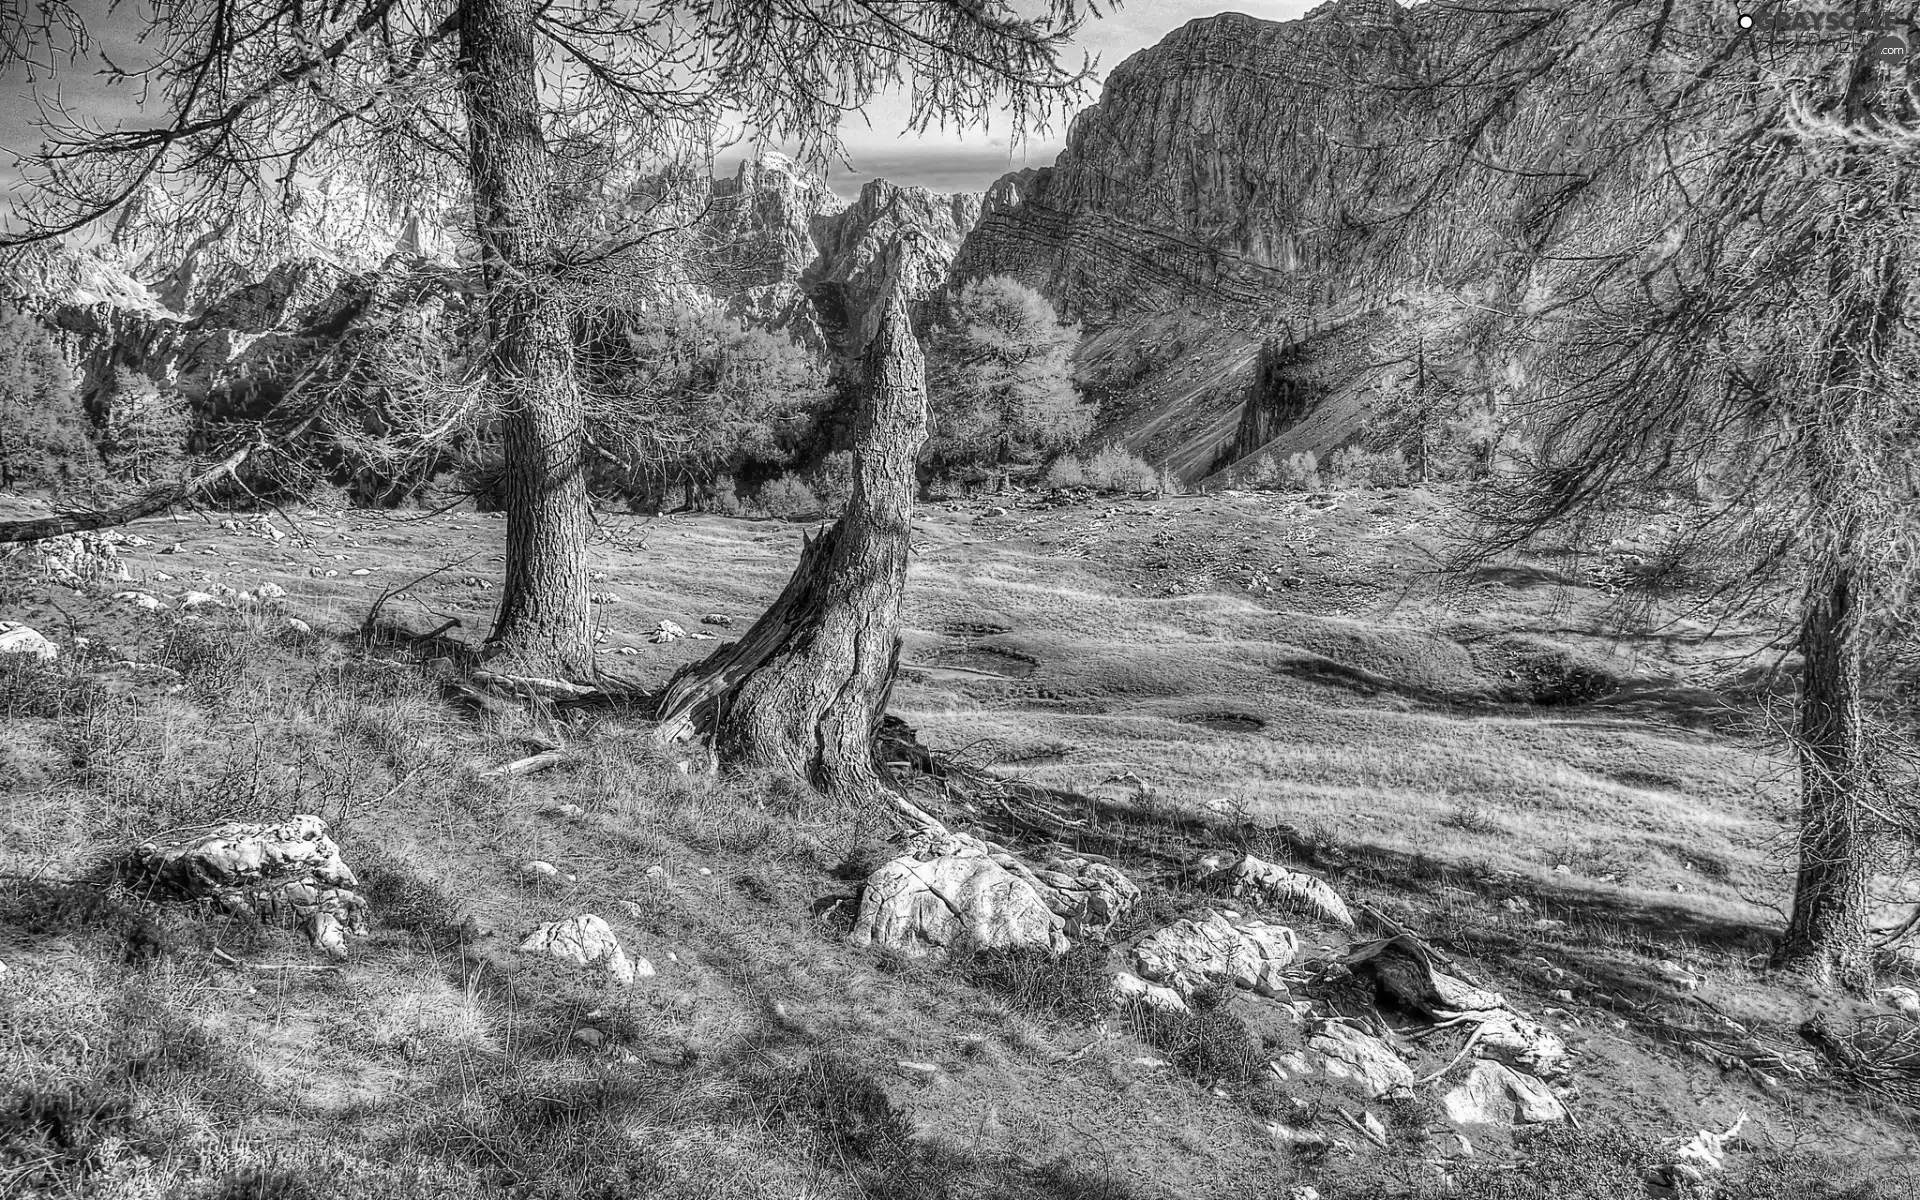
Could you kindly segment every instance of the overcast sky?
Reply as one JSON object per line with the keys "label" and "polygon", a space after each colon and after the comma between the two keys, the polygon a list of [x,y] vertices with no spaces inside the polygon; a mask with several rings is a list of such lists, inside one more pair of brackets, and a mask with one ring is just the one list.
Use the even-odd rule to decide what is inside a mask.
{"label": "overcast sky", "polygon": [[[850,119],[842,130],[851,158],[851,169],[835,168],[829,180],[842,195],[854,196],[865,181],[878,175],[898,183],[926,185],[938,191],[983,190],[1006,171],[1051,163],[1064,141],[1066,119],[1034,134],[1020,150],[1010,149],[1003,121],[984,133],[931,132],[923,137],[905,133],[907,106],[905,96],[884,96],[868,108],[865,121]],[[26,68],[16,65],[0,76],[0,151],[30,150],[39,140],[31,124],[36,112],[35,92],[43,98],[57,95],[71,110],[109,127],[118,122],[140,123],[139,95],[128,86],[105,87],[96,74],[101,65],[97,57],[60,70],[56,88],[43,73],[37,83]],[[1079,45],[1098,57],[1101,76],[1135,51],[1155,43],[1188,20],[1230,10],[1275,20],[1293,19],[1319,0],[1135,0],[1086,25]],[[107,56],[124,65],[141,61],[141,48],[135,43],[137,0],[121,0],[113,16],[95,23],[95,36]],[[0,182],[10,185],[17,181],[10,154],[0,154]],[[718,168],[730,171],[742,154],[738,150],[723,156]],[[110,0],[93,0],[103,13]]]}

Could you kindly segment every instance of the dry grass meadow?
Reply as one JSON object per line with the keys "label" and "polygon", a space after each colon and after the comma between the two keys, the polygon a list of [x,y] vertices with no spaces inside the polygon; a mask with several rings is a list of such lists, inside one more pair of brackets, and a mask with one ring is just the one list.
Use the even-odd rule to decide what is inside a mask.
{"label": "dry grass meadow", "polygon": [[[80,594],[18,570],[0,577],[0,613],[63,644],[54,668],[0,658],[0,1196],[299,1200],[341,1197],[1263,1198],[1309,1183],[1324,1197],[1633,1197],[1662,1140],[1754,1117],[1714,1196],[1863,1198],[1914,1195],[1915,1114],[1824,1072],[1794,1030],[1817,1010],[1842,1023],[1862,1013],[1760,971],[1780,903],[1781,766],[1767,755],[1752,632],[1694,624],[1619,634],[1607,590],[1539,563],[1444,585],[1430,574],[1451,508],[1444,491],[1402,490],[1306,498],[1245,494],[993,509],[970,501],[921,511],[896,712],[938,753],[1059,790],[1059,838],[1115,857],[1148,891],[1140,922],[1204,905],[1189,885],[1199,857],[1242,847],[1321,870],[1349,897],[1428,934],[1575,1047],[1578,1129],[1478,1136],[1467,1158],[1426,1098],[1381,1110],[1393,1140],[1299,1151],[1274,1132],[1354,1103],[1313,1084],[1276,1084],[1257,1069],[1298,1037],[1251,996],[1227,996],[1183,1024],[1106,1015],[1099,956],[934,965],[875,957],[844,944],[848,905],[892,830],[879,814],[835,811],[803,788],[746,774],[688,775],[652,748],[643,714],[469,704],[397,629],[483,635],[498,574],[502,522],[490,515],[306,510],[275,516],[281,541],[200,516],[132,526],[150,545],[124,550],[134,581]],[[121,882],[118,861],[140,841],[193,825],[319,813],[366,884],[374,930],[336,967],[290,932],[142,900]],[[805,526],[733,519],[606,517],[595,553],[606,673],[651,686],[716,643],[647,640],[661,619],[724,637],[703,615],[749,620],[785,581]],[[585,911],[601,914],[658,975],[616,991],[513,951],[535,923]],[[185,590],[274,582],[285,605],[177,611]],[[579,752],[573,764],[528,778],[485,777],[487,768],[557,744]],[[169,601],[151,613],[110,596],[130,586]],[[1335,932],[1302,928],[1316,955],[1338,950]],[[994,812],[950,813],[1008,839]],[[377,629],[362,629],[370,604],[392,589]],[[522,873],[529,859],[557,865],[555,880]]]}

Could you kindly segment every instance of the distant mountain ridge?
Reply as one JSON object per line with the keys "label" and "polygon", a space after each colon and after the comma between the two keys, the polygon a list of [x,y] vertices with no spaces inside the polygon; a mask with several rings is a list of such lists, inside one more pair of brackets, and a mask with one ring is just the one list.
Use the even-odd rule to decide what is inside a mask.
{"label": "distant mountain ridge", "polygon": [[[80,380],[82,398],[98,419],[111,406],[115,371],[131,370],[180,393],[203,411],[255,411],[281,393],[301,364],[347,329],[376,295],[456,310],[469,303],[471,254],[455,214],[389,216],[354,198],[319,192],[305,220],[274,243],[291,249],[283,258],[251,253],[245,228],[204,231],[189,239],[157,217],[166,202],[161,197],[121,224],[116,240],[90,247],[45,246],[17,255],[0,273],[0,299],[34,313],[55,337]],[[869,313],[886,282],[897,274],[916,299],[938,290],[981,205],[978,195],[935,193],[874,180],[849,204],[819,178],[783,155],[769,152],[742,163],[732,177],[682,182],[672,210],[690,226],[685,249],[662,283],[639,303],[670,301],[718,308],[752,326],[785,333],[822,354],[855,355],[871,332]],[[910,249],[897,263],[882,252],[898,238]],[[616,206],[607,216],[616,225],[624,218]]]}

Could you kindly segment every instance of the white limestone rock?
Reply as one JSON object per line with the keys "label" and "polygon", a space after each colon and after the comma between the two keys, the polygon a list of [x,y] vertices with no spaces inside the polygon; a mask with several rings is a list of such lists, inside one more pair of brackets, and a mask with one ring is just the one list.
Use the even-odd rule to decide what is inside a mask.
{"label": "white limestone rock", "polygon": [[543,954],[582,966],[600,970],[612,982],[622,986],[632,986],[637,979],[653,977],[657,972],[645,958],[630,958],[607,923],[597,915],[584,914],[541,925],[519,945],[522,952]]}
{"label": "white limestone rock", "polygon": [[142,844],[136,853],[153,895],[163,898],[209,901],[237,916],[296,922],[316,947],[336,958],[346,958],[345,935],[367,933],[367,906],[352,870],[343,862],[322,818],[300,813],[279,824],[230,823],[196,837],[175,842]]}

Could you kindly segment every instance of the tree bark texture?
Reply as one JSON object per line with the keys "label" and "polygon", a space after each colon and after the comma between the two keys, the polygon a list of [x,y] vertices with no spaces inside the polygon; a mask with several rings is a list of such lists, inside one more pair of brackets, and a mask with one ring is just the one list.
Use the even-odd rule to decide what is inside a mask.
{"label": "tree bark texture", "polygon": [[899,616],[906,578],[917,453],[926,436],[928,415],[922,354],[897,288],[862,361],[863,396],[854,431],[854,482],[845,513],[824,535],[807,540],[786,589],[745,634],[671,681],[659,708],[663,741],[707,733],[720,757],[729,762],[791,772],[836,798],[883,801],[923,824],[934,823],[895,791],[875,759],[874,738],[888,698],[900,651]]}
{"label": "tree bark texture", "polygon": [[586,560],[589,510],[584,469],[584,407],[575,374],[569,315],[555,273],[556,220],[551,193],[553,163],[542,131],[533,0],[462,0],[460,27],[460,83],[469,125],[469,169],[486,286],[490,376],[501,408],[505,458],[506,558],[500,604],[488,644],[520,657],[582,675],[593,670],[591,617]]}
{"label": "tree bark texture", "polygon": [[1808,597],[1799,636],[1803,670],[1796,741],[1801,773],[1799,856],[1792,913],[1776,959],[1786,965],[1804,968],[1822,982],[1858,985],[1870,976],[1871,947],[1868,928],[1868,887],[1872,872],[1870,816],[1861,803],[1868,787],[1863,706],[1863,617],[1853,569],[1843,561],[1816,582]]}
{"label": "tree bark texture", "polygon": [[[1885,383],[1875,372],[1897,333],[1906,307],[1906,282],[1897,234],[1852,247],[1838,241],[1828,255],[1828,290],[1835,312],[1822,344],[1824,389],[1803,419],[1807,430],[1808,520],[1815,539],[1798,640],[1803,665],[1795,745],[1801,773],[1797,871],[1790,923],[1774,955],[1777,964],[1805,971],[1820,982],[1860,988],[1872,977],[1868,890],[1885,834],[1869,798],[1873,783],[1863,699],[1871,608],[1882,592],[1884,565],[1872,545],[1879,480],[1872,448],[1888,436]],[[1900,200],[1898,184],[1886,192],[1862,185],[1871,201],[1853,216],[1879,219],[1881,229],[1898,228],[1891,212]],[[1839,177],[1850,182],[1864,170],[1857,152],[1849,149]]]}

